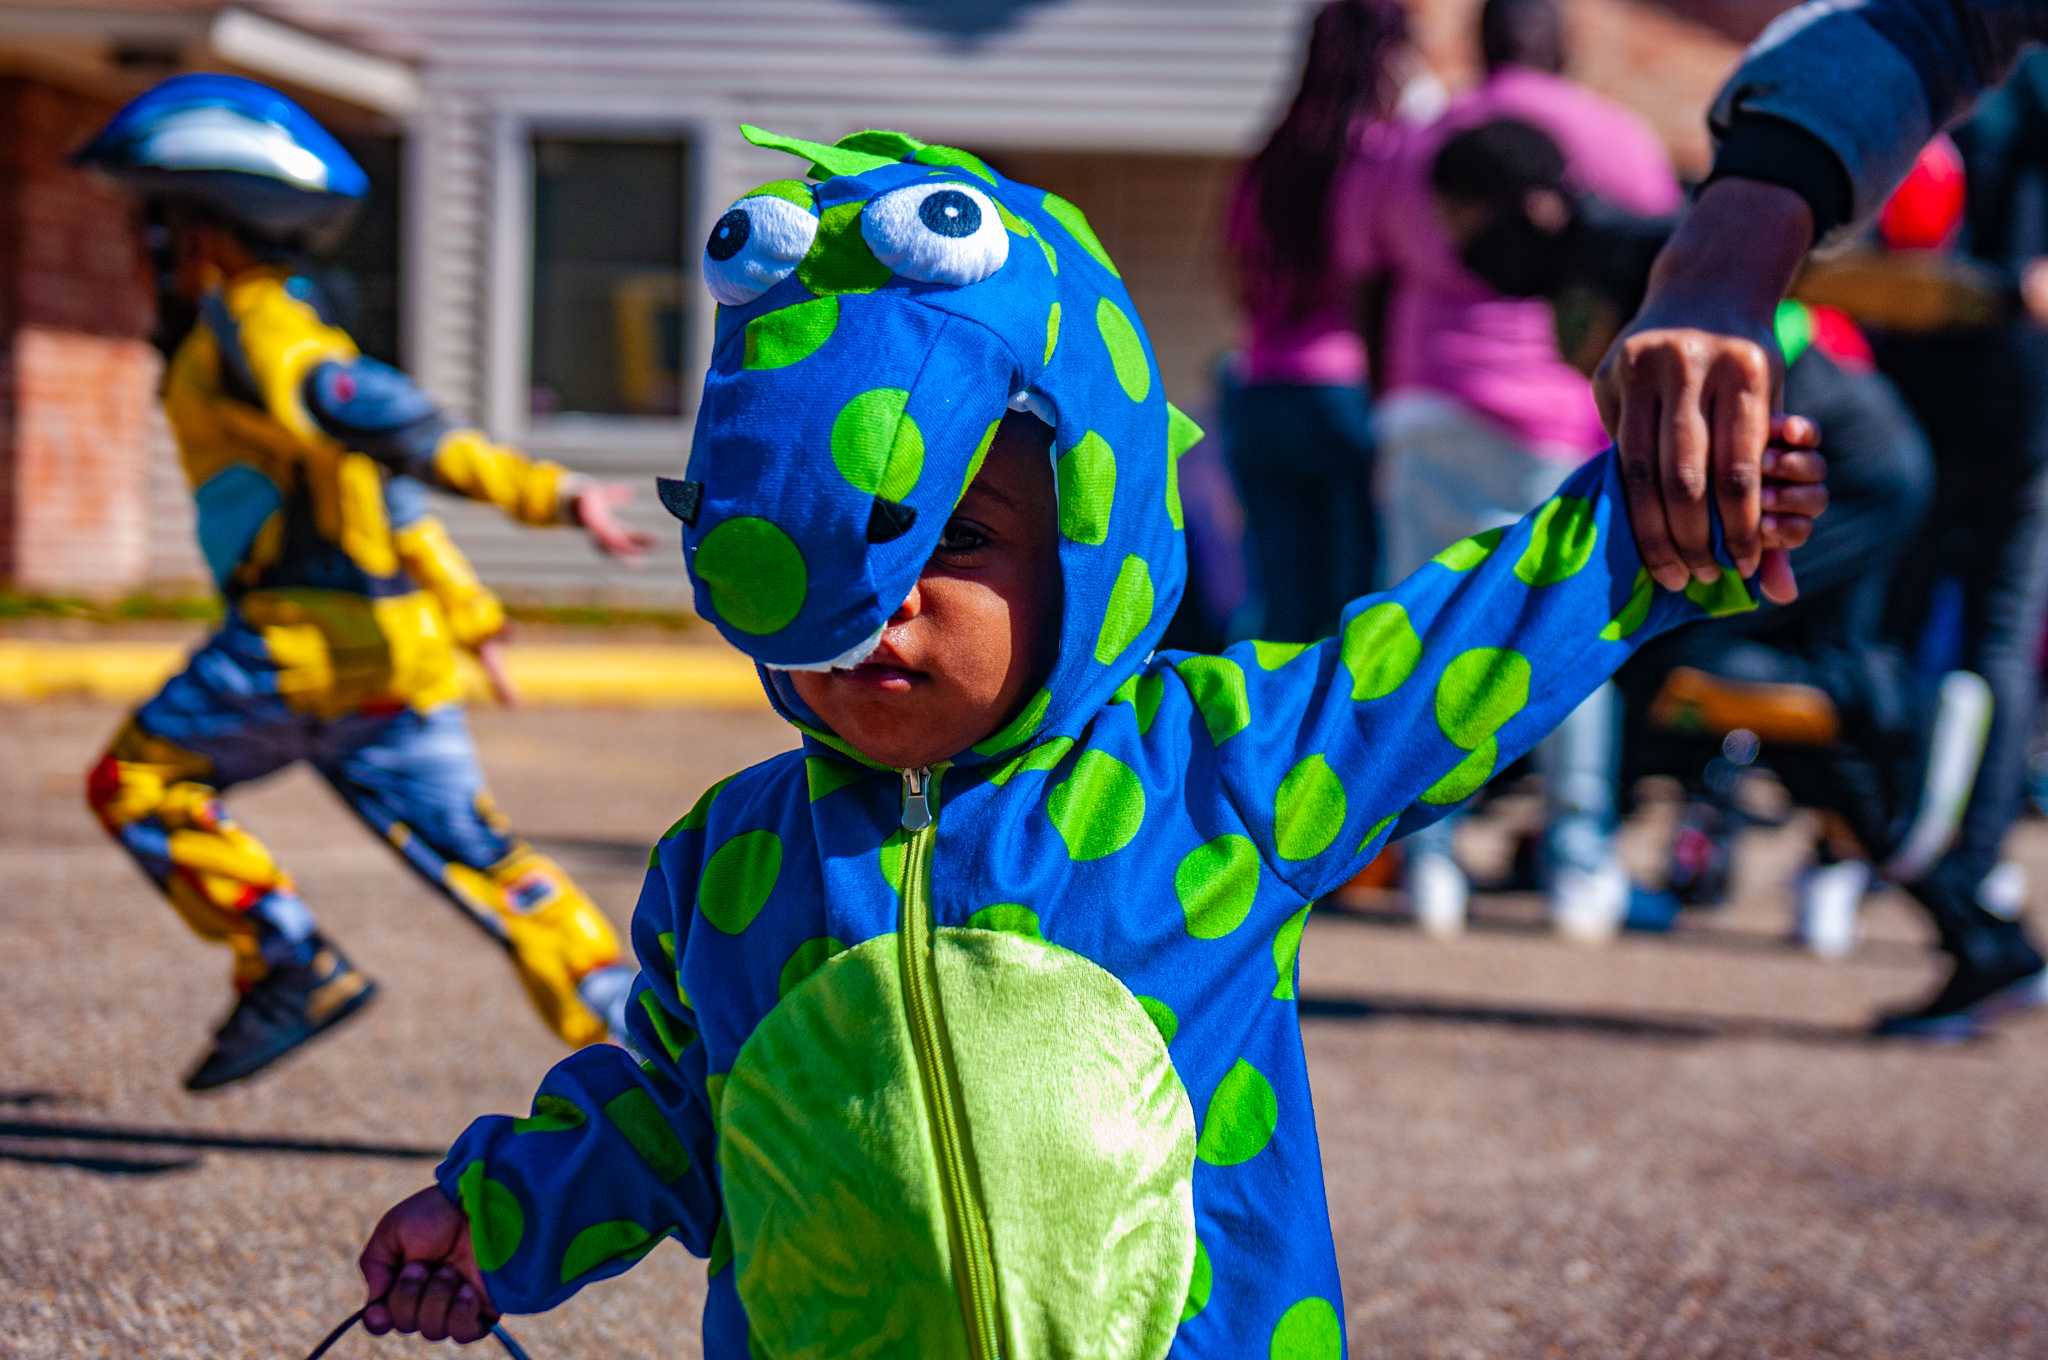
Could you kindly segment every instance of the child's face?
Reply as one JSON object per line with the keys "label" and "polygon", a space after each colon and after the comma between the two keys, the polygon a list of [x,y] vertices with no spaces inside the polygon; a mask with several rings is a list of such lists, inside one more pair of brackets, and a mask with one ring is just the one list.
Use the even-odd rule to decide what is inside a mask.
{"label": "child's face", "polygon": [[1034,691],[1049,668],[1060,604],[1055,494],[1048,450],[1050,431],[1033,418],[1013,414],[1004,420],[980,472],[952,515],[917,584],[892,616],[873,655],[853,670],[790,673],[797,694],[838,736],[877,763],[904,769],[926,767],[954,756],[999,729]]}

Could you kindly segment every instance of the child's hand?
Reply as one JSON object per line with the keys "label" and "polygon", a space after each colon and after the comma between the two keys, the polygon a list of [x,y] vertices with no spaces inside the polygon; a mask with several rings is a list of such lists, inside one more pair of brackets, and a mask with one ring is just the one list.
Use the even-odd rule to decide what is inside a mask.
{"label": "child's hand", "polygon": [[1826,461],[1818,451],[1821,433],[1813,421],[1799,416],[1779,416],[1772,424],[1771,441],[1763,453],[1762,470],[1760,541],[1764,550],[1759,565],[1762,593],[1774,604],[1788,604],[1797,598],[1797,586],[1787,554],[1808,542],[1815,521],[1829,505],[1825,483]]}
{"label": "child's hand", "polygon": [[367,1304],[363,1325],[372,1335],[418,1332],[424,1340],[468,1343],[486,1336],[497,1319],[471,1249],[468,1217],[436,1187],[429,1186],[389,1209],[377,1225],[358,1261],[366,1283]]}

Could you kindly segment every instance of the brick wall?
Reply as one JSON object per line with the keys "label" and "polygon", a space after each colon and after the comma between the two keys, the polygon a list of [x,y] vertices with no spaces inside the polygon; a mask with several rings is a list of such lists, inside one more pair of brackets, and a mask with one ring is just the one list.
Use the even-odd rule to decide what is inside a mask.
{"label": "brick wall", "polygon": [[138,268],[129,209],[123,195],[66,166],[63,157],[113,111],[110,105],[36,81],[0,78],[0,581],[17,589],[108,594],[141,585],[148,561],[149,521],[145,489],[152,460],[166,456],[159,425],[151,417],[159,358],[145,338],[153,318],[148,283]]}

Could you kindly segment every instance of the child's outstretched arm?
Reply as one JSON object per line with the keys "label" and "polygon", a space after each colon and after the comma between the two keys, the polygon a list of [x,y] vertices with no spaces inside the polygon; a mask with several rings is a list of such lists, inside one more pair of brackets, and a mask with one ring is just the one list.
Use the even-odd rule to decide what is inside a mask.
{"label": "child's outstretched arm", "polygon": [[[1619,463],[1611,451],[1571,475],[1555,496],[1517,523],[1458,542],[1391,590],[1349,604],[1336,636],[1310,646],[1247,641],[1216,657],[1170,657],[1220,740],[1217,747],[1218,777],[1269,863],[1303,898],[1314,899],[1341,885],[1387,843],[1445,815],[1548,733],[1647,640],[1682,622],[1757,608],[1752,588],[1728,570],[1711,586],[1694,583],[1681,593],[1664,592],[1646,574],[1629,523]],[[1780,448],[1768,456],[1762,530],[1767,548],[1798,547],[1826,502],[1819,454]],[[1809,421],[1782,422],[1781,438],[1809,450],[1816,439]]]}
{"label": "child's outstretched arm", "polygon": [[[680,986],[678,961],[695,909],[696,867],[682,842],[671,838],[657,847],[633,921],[632,936],[641,969],[629,1006],[629,1031],[645,1062],[610,1044],[587,1047],[561,1061],[544,1077],[527,1117],[486,1116],[464,1131],[437,1172],[437,1186],[392,1209],[375,1232],[361,1259],[371,1305],[366,1321],[373,1331],[414,1330],[424,1323],[461,1340],[452,1322],[487,1325],[496,1314],[535,1312],[554,1307],[587,1283],[623,1272],[669,1235],[700,1256],[710,1255],[720,1216],[703,1044],[696,1042],[695,1017]],[[481,1295],[473,1314],[465,1312],[464,1286]]]}

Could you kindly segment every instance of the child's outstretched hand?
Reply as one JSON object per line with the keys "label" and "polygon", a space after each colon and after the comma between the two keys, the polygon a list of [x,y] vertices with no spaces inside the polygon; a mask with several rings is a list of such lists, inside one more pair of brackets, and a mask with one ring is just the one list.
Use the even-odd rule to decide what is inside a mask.
{"label": "child's outstretched hand", "polygon": [[1812,420],[1797,416],[1776,417],[1762,461],[1760,541],[1764,550],[1759,565],[1761,590],[1767,601],[1784,605],[1797,599],[1797,587],[1788,554],[1808,541],[1815,521],[1827,508],[1826,460],[1819,452],[1820,430]]}
{"label": "child's outstretched hand", "polygon": [[497,1319],[472,1251],[467,1215],[436,1187],[429,1186],[392,1207],[377,1224],[358,1261],[366,1284],[365,1330],[375,1335],[418,1332],[424,1340],[469,1343],[486,1336]]}

